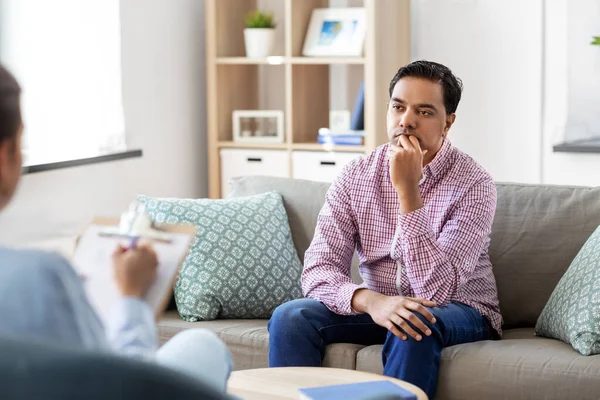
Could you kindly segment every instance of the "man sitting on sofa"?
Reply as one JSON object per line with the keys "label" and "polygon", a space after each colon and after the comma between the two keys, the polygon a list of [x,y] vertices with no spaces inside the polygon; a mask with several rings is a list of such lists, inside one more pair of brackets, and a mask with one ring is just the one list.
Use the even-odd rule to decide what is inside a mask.
{"label": "man sitting on sofa", "polygon": [[[389,87],[390,99],[387,114],[387,133],[390,142],[348,164],[330,187],[318,219],[314,238],[306,253],[302,281],[303,293],[308,298],[291,301],[277,308],[269,323],[270,341],[269,366],[321,366],[326,346],[333,343],[384,344],[382,356],[385,374],[413,383],[424,390],[431,399],[435,395],[442,348],[463,343],[500,338],[502,324],[496,285],[488,253],[489,239],[496,206],[496,187],[490,175],[470,157],[451,145],[447,138],[462,93],[462,83],[447,67],[433,62],[417,61],[400,68]],[[355,248],[358,252],[363,285],[356,285],[351,278],[351,261]]]}
{"label": "man sitting on sofa", "polygon": [[[106,329],[87,300],[82,281],[68,262],[58,255],[34,250],[20,250],[0,248],[0,336],[11,337],[66,346],[76,349],[96,350],[106,352],[110,350],[123,355],[149,360],[153,360],[201,381],[218,391],[224,392],[232,364],[231,356],[225,344],[209,330],[195,329],[179,333],[157,351],[157,331],[152,310],[141,298],[156,277],[158,263],[156,254],[150,246],[142,243],[131,249],[116,249],[112,259],[116,282],[123,296]],[[11,201],[20,180],[22,159],[21,140],[23,129],[20,106],[20,87],[12,75],[0,64],[0,211]]]}

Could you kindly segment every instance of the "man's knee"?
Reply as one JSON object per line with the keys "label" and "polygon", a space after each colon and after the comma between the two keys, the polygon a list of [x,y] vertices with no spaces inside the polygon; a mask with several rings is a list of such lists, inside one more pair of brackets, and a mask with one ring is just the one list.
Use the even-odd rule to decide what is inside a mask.
{"label": "man's knee", "polygon": [[[419,326],[412,322],[407,320],[408,326],[414,330],[418,334],[422,336],[422,339],[429,337],[440,340],[442,339],[440,329],[439,320],[436,316],[436,322],[432,323],[427,317],[417,312],[413,313],[424,326],[426,328],[419,328]],[[397,340],[401,340],[394,335],[390,332],[387,339]],[[408,341],[416,341],[406,332],[407,333]],[[433,314],[435,310],[428,308],[426,309]],[[425,332],[428,330],[430,331],[430,336]],[[401,330],[404,331],[400,325]]]}
{"label": "man's knee", "polygon": [[268,324],[269,332],[276,331],[279,329],[283,329],[287,330],[291,327],[297,328],[297,327],[307,323],[310,316],[315,311],[325,306],[321,303],[313,299],[303,298],[305,299],[298,299],[286,302],[276,308]]}
{"label": "man's knee", "polygon": [[[430,321],[427,317],[417,312],[414,313],[419,319],[431,332],[431,336],[432,336],[439,333],[439,329],[440,327],[439,322],[439,318],[435,316],[435,309],[425,307],[436,319],[436,322],[434,323]],[[417,332],[420,333],[425,334],[425,332],[419,332],[421,331]]]}

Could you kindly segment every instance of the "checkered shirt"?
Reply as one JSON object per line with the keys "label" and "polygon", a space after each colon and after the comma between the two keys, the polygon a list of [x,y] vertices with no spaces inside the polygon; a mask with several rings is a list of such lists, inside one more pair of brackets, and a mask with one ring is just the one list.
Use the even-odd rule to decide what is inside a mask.
{"label": "checkered shirt", "polygon": [[[389,144],[382,145],[369,154],[358,158],[347,165],[329,188],[324,205],[320,212],[313,241],[306,252],[302,281],[303,295],[322,302],[333,312],[343,315],[357,314],[350,305],[355,290],[366,288],[390,296],[402,295],[431,299],[441,306],[457,301],[474,308],[489,320],[494,329],[501,335],[502,318],[500,312],[496,284],[488,254],[491,229],[496,207],[496,186],[490,175],[470,157],[445,140],[432,162],[425,166],[419,188],[424,207],[402,216],[399,212],[399,201],[390,179],[387,153]],[[355,248],[360,260],[359,271],[364,282],[359,285],[352,282],[350,267]]]}

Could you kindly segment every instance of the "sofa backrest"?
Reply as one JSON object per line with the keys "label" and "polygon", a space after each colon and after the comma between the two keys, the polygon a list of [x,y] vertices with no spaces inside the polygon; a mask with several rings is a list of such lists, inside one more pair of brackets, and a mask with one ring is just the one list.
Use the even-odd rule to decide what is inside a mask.
{"label": "sofa backrest", "polygon": [[[504,318],[505,328],[534,326],[536,321],[554,288],[584,243],[600,223],[600,188],[567,187],[561,186],[509,184],[499,183],[497,208],[491,238],[491,243],[489,251],[497,282],[501,309]],[[318,214],[323,204],[329,184],[325,183],[272,177],[252,176],[233,178],[231,196],[245,196],[273,190],[280,192],[283,197],[296,249],[302,262],[313,235]]]}
{"label": "sofa backrest", "polygon": [[534,326],[540,314],[556,285],[590,235],[600,224],[600,188],[569,187],[563,186],[511,184],[497,184],[498,199],[489,252],[493,266],[499,292],[500,304],[506,328]]}
{"label": "sofa backrest", "polygon": [[228,197],[236,197],[247,196],[272,191],[276,191],[282,194],[294,243],[300,260],[304,263],[304,254],[311,242],[313,237],[318,215],[324,203],[326,193],[330,185],[326,183],[294,179],[259,176],[244,176],[231,179],[231,191]]}

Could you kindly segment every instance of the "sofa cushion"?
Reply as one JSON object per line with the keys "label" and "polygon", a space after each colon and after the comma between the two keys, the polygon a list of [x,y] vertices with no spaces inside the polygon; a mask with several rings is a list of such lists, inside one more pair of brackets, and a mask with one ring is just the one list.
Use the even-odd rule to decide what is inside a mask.
{"label": "sofa cushion", "polygon": [[[533,328],[526,329],[507,330],[502,341],[486,341],[455,346],[443,350],[439,378],[437,399],[468,399],[472,398],[497,399],[529,399],[536,398],[549,400],[570,398],[585,399],[597,399],[600,392],[600,356],[584,357],[573,350],[571,346],[557,340],[535,337]],[[358,352],[357,359],[357,370],[382,374],[381,350],[383,346],[369,346]]]}
{"label": "sofa cushion", "polygon": [[305,252],[313,238],[318,215],[325,201],[325,195],[330,185],[329,183],[261,176],[234,177],[231,181],[231,191],[228,197],[240,197],[253,195],[270,191],[276,191],[282,195],[284,204],[297,253],[303,263]]}
{"label": "sofa cushion", "polygon": [[302,267],[294,246],[281,195],[275,191],[251,196],[224,200],[196,199],[160,199],[138,196],[154,222],[193,224],[198,228],[196,238],[181,268],[175,287],[175,298],[180,316],[188,321],[211,320],[218,318],[268,318],[277,306],[287,301],[301,297],[300,278]]}
{"label": "sofa cushion", "polygon": [[498,204],[492,231],[490,248],[489,252],[497,282],[501,310],[506,329],[517,327],[534,327],[539,316],[554,288],[587,239],[600,223],[600,188],[569,187],[544,185],[498,184]]}
{"label": "sofa cushion", "polygon": [[538,320],[535,330],[537,335],[558,339],[570,344],[583,355],[600,354],[600,227],[598,227],[581,249],[569,268],[556,287]]}
{"label": "sofa cushion", "polygon": [[[165,343],[178,332],[192,328],[202,328],[211,330],[224,341],[232,353],[234,366],[234,370],[239,370],[255,368],[268,368],[268,341],[267,320],[256,319],[252,320],[224,320],[189,322],[182,320],[176,311],[169,311],[161,318],[158,324],[159,339],[161,345]],[[356,369],[356,355],[364,346],[349,344],[335,344],[327,347],[323,363],[324,367],[351,369]]]}

